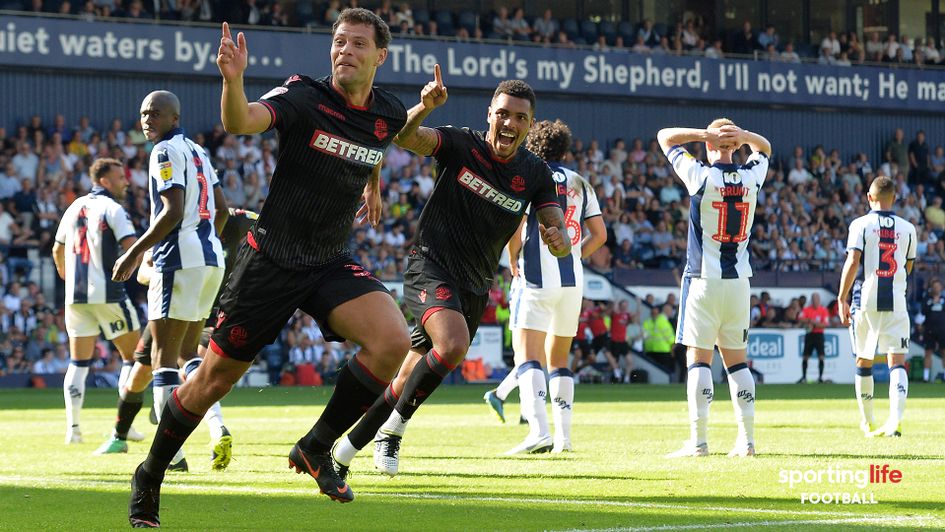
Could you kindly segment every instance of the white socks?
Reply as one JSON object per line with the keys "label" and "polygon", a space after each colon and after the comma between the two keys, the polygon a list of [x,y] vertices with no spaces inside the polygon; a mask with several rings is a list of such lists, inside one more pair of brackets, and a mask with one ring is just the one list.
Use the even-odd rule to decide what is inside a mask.
{"label": "white socks", "polygon": [[714,393],[714,386],[711,375],[711,368],[708,364],[696,363],[689,367],[687,381],[687,394],[690,423],[690,440],[693,445],[701,445],[706,443],[709,409]]}
{"label": "white socks", "polygon": [[118,383],[118,389],[119,391],[127,385],[127,380],[129,376],[134,365],[134,360],[130,361],[123,361],[119,376]]}
{"label": "white socks", "polygon": [[80,422],[80,415],[84,400],[86,385],[86,379],[89,372],[89,368],[91,364],[91,360],[71,360],[64,378],[63,389],[66,411],[67,428],[78,431]]}
{"label": "white socks", "polygon": [[164,408],[172,393],[180,384],[179,374],[177,369],[173,368],[161,368],[153,372],[153,386],[152,390],[153,394],[155,412],[159,421],[162,417]]}
{"label": "white socks", "polygon": [[499,385],[496,390],[496,395],[500,400],[505,401],[510,393],[519,385],[518,380],[518,366],[515,366],[508,374]]}
{"label": "white socks", "polygon": [[549,388],[552,404],[552,413],[555,430],[554,439],[554,448],[559,449],[570,445],[570,436],[572,409],[574,397],[574,381],[573,374],[568,368],[560,368],[551,372],[549,380]]}
{"label": "white socks", "polygon": [[521,413],[528,422],[530,431],[525,441],[533,441],[549,435],[547,416],[545,405],[547,391],[544,371],[538,361],[527,361],[519,366],[518,373],[519,390],[521,405]]}
{"label": "white socks", "polygon": [[224,424],[220,402],[215,402],[206,413],[203,419],[206,424],[207,424],[210,434],[212,440],[219,440],[223,435]]}
{"label": "white socks", "polygon": [[746,363],[740,363],[728,368],[728,379],[731,397],[738,427],[738,434],[735,446],[750,444],[754,445],[753,432],[755,393],[755,382],[752,374]]}
{"label": "white socks", "polygon": [[335,461],[344,466],[350,466],[350,463],[359,451],[351,442],[347,434],[336,443],[332,450],[332,455]]}
{"label": "white socks", "polygon": [[[220,402],[215,402],[206,413],[203,419],[208,427],[210,434],[212,440],[217,440],[223,436],[224,423],[222,413],[222,408]],[[185,363],[183,369],[187,378],[190,378],[198,369],[203,360],[201,357],[195,357]]]}
{"label": "white socks", "polygon": [[890,368],[889,398],[890,404],[889,425],[898,425],[902,422],[908,391],[908,377],[904,366],[898,365]]}
{"label": "white socks", "polygon": [[863,368],[859,367],[856,369],[855,384],[855,391],[859,408],[861,415],[861,422],[870,425],[874,425],[873,406],[874,382],[872,368]]}

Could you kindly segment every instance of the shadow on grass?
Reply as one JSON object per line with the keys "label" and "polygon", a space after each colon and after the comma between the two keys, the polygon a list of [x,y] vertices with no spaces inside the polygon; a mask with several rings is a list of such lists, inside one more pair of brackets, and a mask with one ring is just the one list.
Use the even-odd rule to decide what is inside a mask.
{"label": "shadow on grass", "polygon": [[[161,524],[168,528],[203,530],[277,530],[414,531],[420,528],[426,530],[534,530],[650,526],[739,524],[744,527],[753,522],[792,521],[817,521],[840,517],[877,515],[876,508],[844,507],[817,507],[814,514],[794,500],[733,497],[709,497],[691,503],[667,496],[642,497],[610,502],[598,499],[563,502],[550,493],[547,500],[537,501],[527,495],[503,492],[462,495],[443,494],[446,498],[416,498],[378,493],[363,494],[352,504],[341,505],[315,494],[266,493],[265,489],[245,494],[224,493],[180,492],[169,487],[162,497]],[[127,493],[94,488],[27,488],[0,486],[0,515],[4,516],[3,528],[22,530],[47,529],[107,530],[126,528]],[[891,503],[883,505],[884,513],[907,511],[929,514],[932,504],[915,505]],[[724,511],[717,508],[775,508],[770,512],[752,512]],[[844,529],[876,529],[876,521],[871,524],[844,523]],[[838,525],[805,524],[805,530],[827,530]],[[896,519],[890,517],[883,528],[896,528]],[[916,528],[915,522],[904,521],[903,528]],[[291,482],[291,487],[301,487],[303,483]]]}
{"label": "shadow on grass", "polygon": [[[313,407],[313,421],[332,393],[332,387],[305,387],[235,388],[223,401],[224,407]],[[579,400],[585,403],[608,402],[676,402],[685,405],[685,390],[683,385],[634,385],[582,385],[577,388]],[[832,384],[802,385],[787,384],[783,385],[758,385],[758,395],[760,404],[767,400],[779,401],[840,399],[852,402],[853,385]],[[62,391],[58,389],[0,389],[0,410],[27,409],[63,409]],[[429,399],[428,404],[455,404],[459,405],[482,404],[482,394],[491,387],[487,385],[450,385],[442,388]],[[115,406],[117,391],[108,389],[88,389],[86,403],[86,408],[111,408]],[[940,384],[910,383],[910,399],[941,398],[945,393],[945,387]],[[716,384],[717,397],[728,397],[727,384]],[[517,396],[512,396],[509,401],[517,403]]]}

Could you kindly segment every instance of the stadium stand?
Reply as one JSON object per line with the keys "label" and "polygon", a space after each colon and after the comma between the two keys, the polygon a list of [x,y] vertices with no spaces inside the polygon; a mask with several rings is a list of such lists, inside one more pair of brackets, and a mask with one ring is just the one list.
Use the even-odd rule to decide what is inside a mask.
{"label": "stadium stand", "polygon": [[[130,126],[117,117],[89,116],[69,125],[63,116],[36,116],[8,131],[0,126],[0,280],[4,288],[0,316],[0,375],[65,369],[66,338],[61,310],[43,297],[44,271],[51,267],[50,245],[59,216],[74,199],[91,188],[87,170],[96,156],[113,156],[126,162],[130,186],[126,204],[139,231],[145,229],[150,209],[145,168],[150,148],[137,124]],[[778,146],[768,179],[760,197],[751,250],[755,270],[769,278],[814,272],[811,288],[835,285],[836,272],[844,257],[847,224],[867,210],[863,191],[873,177],[885,174],[897,180],[899,214],[919,227],[918,269],[924,273],[909,294],[915,312],[931,279],[945,273],[945,140],[916,131],[898,133],[891,129],[886,147],[878,153],[841,152],[829,146]],[[653,139],[577,139],[567,164],[590,179],[598,195],[608,228],[608,243],[586,262],[588,266],[623,287],[644,276],[675,282],[685,254],[689,200]],[[568,46],[605,41],[600,46],[627,50],[642,37],[646,53],[705,54],[708,38],[719,33],[694,17],[683,21],[632,22],[555,17],[522,19],[521,13],[432,10],[384,1],[377,9],[403,35],[466,33],[464,38],[501,37],[506,23],[510,39]],[[386,156],[383,174],[385,207],[382,228],[356,227],[350,241],[351,253],[382,281],[400,281],[419,215],[433,188],[433,164],[394,147]],[[287,5],[267,0],[181,0],[151,14],[139,0],[78,2],[3,2],[3,9],[78,15],[89,20],[116,17],[211,22],[236,11],[242,24],[262,26],[330,26],[342,3],[301,1]],[[934,37],[913,41],[906,36],[828,32],[819,44],[780,39],[776,25],[758,31],[749,24],[717,41],[718,53],[736,51],[758,60],[799,61],[795,48],[807,60],[836,65],[868,63],[935,65],[944,60]],[[212,155],[230,204],[259,211],[264,203],[279,147],[272,136],[234,138],[219,125],[194,137]],[[306,315],[298,314],[287,326],[279,341],[259,355],[272,383],[284,382],[284,371],[303,363],[316,366],[321,381],[330,382],[333,369],[355,350],[350,344],[327,345]],[[795,327],[801,298],[784,301],[758,301],[759,325]],[[508,297],[507,274],[498,285],[492,315],[502,325]],[[118,356],[105,343],[99,344],[98,369],[114,367]],[[643,293],[642,307],[670,305],[677,312],[675,301],[657,301]],[[144,313],[144,291],[131,292]],[[515,38],[516,28],[530,30],[525,39]],[[922,338],[921,325],[915,326],[914,337]],[[702,158],[700,145],[691,150]],[[646,314],[634,317],[641,324]]]}

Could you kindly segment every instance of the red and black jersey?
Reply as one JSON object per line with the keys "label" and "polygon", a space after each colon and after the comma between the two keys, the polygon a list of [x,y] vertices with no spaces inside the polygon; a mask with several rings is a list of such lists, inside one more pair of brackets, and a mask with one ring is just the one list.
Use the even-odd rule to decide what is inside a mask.
{"label": "red and black jersey", "polygon": [[280,266],[292,269],[302,269],[323,264],[348,253],[346,242],[366,184],[374,166],[381,164],[385,151],[406,121],[406,109],[399,99],[387,91],[374,87],[368,107],[352,106],[332,85],[330,76],[315,80],[305,76],[294,75],[258,100],[268,108],[272,116],[271,128],[276,128],[279,134],[279,153],[268,196],[251,235],[250,244]]}
{"label": "red and black jersey", "polygon": [[438,142],[433,154],[437,162],[437,183],[420,216],[416,241],[420,252],[452,275],[459,285],[477,294],[485,294],[491,286],[503,248],[517,228],[529,202],[536,209],[558,205],[558,197],[551,170],[546,163],[523,147],[510,159],[505,161],[495,157],[486,141],[484,132],[448,126],[437,128]]}

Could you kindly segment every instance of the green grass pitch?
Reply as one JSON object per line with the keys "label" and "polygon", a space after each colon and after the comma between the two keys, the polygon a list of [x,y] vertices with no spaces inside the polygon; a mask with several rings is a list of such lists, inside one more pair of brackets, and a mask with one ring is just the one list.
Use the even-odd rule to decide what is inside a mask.
{"label": "green grass pitch", "polygon": [[[233,462],[227,472],[210,472],[208,432],[202,425],[185,446],[192,472],[184,474],[169,473],[163,489],[161,518],[164,528],[200,530],[663,530],[742,529],[788,530],[945,529],[945,414],[942,385],[912,384],[901,439],[864,439],[858,429],[858,415],[851,385],[759,386],[756,425],[757,457],[745,459],[726,458],[736,435],[727,387],[717,385],[710,423],[709,458],[669,460],[662,455],[677,448],[689,434],[682,386],[577,386],[574,410],[573,454],[500,457],[523,438],[527,429],[517,424],[502,425],[481,400],[484,386],[448,386],[440,389],[413,419],[402,447],[400,475],[390,480],[374,472],[369,448],[353,462],[349,482],[357,497],[352,504],[340,505],[317,493],[314,480],[289,470],[286,456],[292,444],[313,424],[330,392],[329,388],[237,389],[224,400],[224,417],[235,438]],[[0,395],[0,529],[19,530],[55,529],[100,530],[127,528],[126,511],[131,471],[145,456],[149,443],[131,443],[129,455],[91,456],[114,421],[115,391],[90,389],[82,416],[85,444],[65,447],[63,402],[61,390],[1,390]],[[793,486],[779,481],[792,470],[868,470],[872,463],[902,471],[902,482],[865,486],[828,482]],[[877,504],[801,504],[803,492],[869,494]],[[876,418],[886,419],[886,384],[877,383]],[[134,426],[151,437],[153,430],[143,410]],[[508,418],[518,419],[515,394],[507,404]]]}

